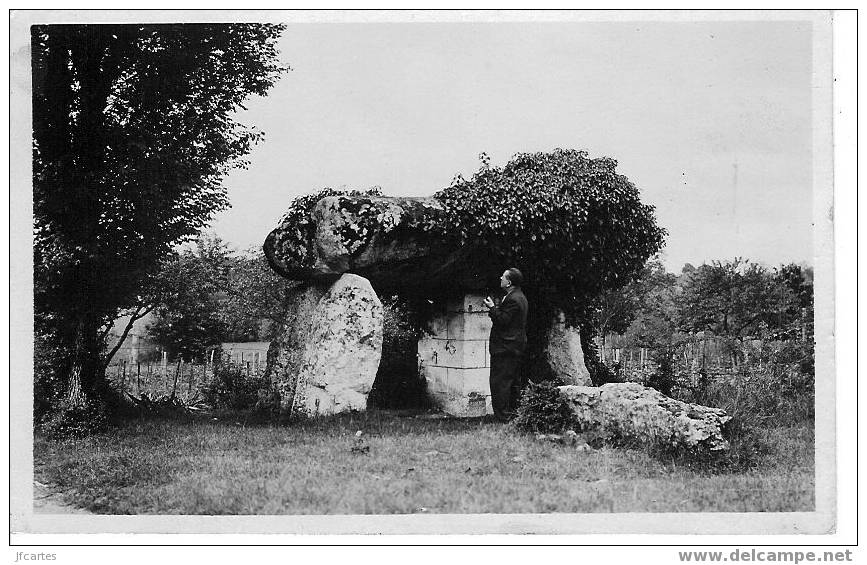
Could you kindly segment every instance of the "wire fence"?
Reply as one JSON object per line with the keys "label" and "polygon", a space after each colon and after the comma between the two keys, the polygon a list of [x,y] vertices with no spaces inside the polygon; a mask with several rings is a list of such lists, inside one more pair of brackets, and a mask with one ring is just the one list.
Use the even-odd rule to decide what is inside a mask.
{"label": "wire fence", "polygon": [[688,380],[729,377],[745,369],[763,371],[789,370],[793,364],[804,360],[812,349],[812,338],[803,339],[801,335],[789,340],[769,339],[728,339],[714,336],[687,339],[669,347],[651,348],[636,347],[606,338],[606,343],[598,349],[601,360],[627,380],[639,382],[644,381],[660,368],[660,360],[666,362],[666,369]]}
{"label": "wire fence", "polygon": [[[716,338],[706,338],[680,344],[675,348],[675,362],[688,367],[703,370],[729,370],[737,366],[742,359],[741,349],[732,347],[732,343]],[[622,368],[637,369],[647,369],[655,367],[658,349],[625,345],[619,346],[615,344],[600,348],[600,356],[602,361],[609,365],[619,364]],[[760,340],[749,340],[748,344],[754,348],[761,348],[763,344]]]}
{"label": "wire fence", "polygon": [[248,378],[261,376],[265,370],[265,361],[264,356],[257,355],[248,360],[231,356],[209,360],[204,363],[187,362],[182,359],[170,361],[164,356],[163,361],[151,362],[136,362],[121,360],[109,365],[105,374],[116,390],[137,397],[145,395],[151,398],[173,396],[183,403],[191,403],[200,398],[202,389],[213,381],[216,371],[221,367],[229,367],[244,372]]}

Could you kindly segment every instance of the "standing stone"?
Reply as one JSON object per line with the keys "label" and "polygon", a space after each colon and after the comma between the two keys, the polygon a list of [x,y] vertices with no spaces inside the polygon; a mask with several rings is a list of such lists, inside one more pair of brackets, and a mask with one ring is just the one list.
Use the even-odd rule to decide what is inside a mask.
{"label": "standing stone", "polygon": [[418,355],[420,372],[425,379],[428,393],[433,403],[448,415],[463,417],[477,417],[493,413],[490,394],[490,354],[488,350],[488,342],[492,323],[484,303],[485,295],[469,294],[462,297],[450,299],[437,304],[427,326],[427,333],[418,341]]}
{"label": "standing stone", "polygon": [[366,410],[367,396],[373,385],[381,357],[383,336],[383,307],[368,281],[357,275],[347,274],[342,276],[319,302],[311,329],[293,406],[294,411],[312,415],[325,415],[354,410]]}
{"label": "standing stone", "polygon": [[318,303],[328,293],[328,287],[309,286],[305,287],[297,287],[290,292],[286,307],[286,321],[281,332],[271,343],[267,357],[266,374],[280,395],[282,410],[290,410],[296,390],[298,379],[303,363],[313,321],[316,316]]}
{"label": "standing stone", "polygon": [[367,280],[356,275],[344,274],[326,291],[312,287],[299,293],[293,301],[290,315],[294,315],[281,336],[273,343],[269,358],[270,375],[281,394],[281,408],[293,414],[306,416],[327,415],[354,410],[366,410],[367,396],[375,379],[381,355],[383,332],[383,311],[381,303]]}
{"label": "standing stone", "polygon": [[589,372],[585,364],[581,343],[580,330],[567,327],[565,323],[565,316],[560,312],[553,322],[547,333],[547,342],[545,348],[545,357],[554,374],[564,382],[571,385],[589,386],[593,385]]}

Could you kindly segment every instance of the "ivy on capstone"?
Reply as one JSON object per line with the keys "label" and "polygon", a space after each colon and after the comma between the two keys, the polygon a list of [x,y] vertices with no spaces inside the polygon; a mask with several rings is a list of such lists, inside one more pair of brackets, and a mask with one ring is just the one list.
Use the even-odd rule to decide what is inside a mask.
{"label": "ivy on capstone", "polygon": [[[393,229],[388,230],[390,240],[400,239],[402,233],[427,233],[437,252],[458,253],[453,259],[489,278],[487,282],[495,290],[502,268],[517,266],[526,276],[525,288],[532,308],[529,319],[530,365],[539,357],[547,330],[557,310],[563,312],[569,325],[580,328],[588,323],[595,302],[604,292],[621,287],[640,274],[644,263],[662,247],[667,232],[656,224],[653,206],[641,203],[637,186],[616,171],[617,161],[606,157],[591,159],[585,151],[557,149],[551,152],[519,153],[502,167],[492,167],[483,153],[481,167],[469,180],[457,175],[450,186],[432,196],[443,207],[408,215]],[[357,241],[359,253],[368,235],[383,227],[382,207],[364,196],[381,196],[379,189],[346,192],[328,188],[293,200],[278,229],[266,240],[266,250],[281,258],[282,268],[269,257],[272,266],[284,276],[304,280],[311,277],[316,256],[314,246],[317,225],[312,213],[319,200],[329,196],[349,196],[338,200],[340,210],[346,209],[354,220],[339,230],[340,239],[350,244]],[[455,288],[437,288],[444,295],[466,291],[456,279],[444,279],[441,284]],[[409,287],[393,289],[410,296],[418,289]]]}
{"label": "ivy on capstone", "polygon": [[[524,290],[534,311],[529,321],[530,356],[538,355],[544,334],[555,312],[564,311],[568,325],[579,326],[586,324],[594,301],[605,291],[621,287],[638,275],[647,260],[662,248],[667,232],[656,224],[653,206],[641,203],[637,186],[616,171],[617,161],[608,157],[590,158],[585,151],[557,149],[552,152],[518,153],[502,167],[492,167],[484,154],[480,169],[468,180],[457,175],[449,187],[434,195],[446,209],[440,229],[443,237],[450,239],[456,248],[467,245],[480,246],[501,259],[503,267],[517,266],[526,277]],[[491,273],[493,280],[502,273]]]}

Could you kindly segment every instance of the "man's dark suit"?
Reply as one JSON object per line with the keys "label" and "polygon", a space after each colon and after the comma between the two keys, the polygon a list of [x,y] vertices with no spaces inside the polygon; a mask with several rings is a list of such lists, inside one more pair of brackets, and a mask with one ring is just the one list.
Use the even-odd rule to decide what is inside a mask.
{"label": "man's dark suit", "polygon": [[520,394],[520,381],[519,368],[527,347],[526,327],[528,307],[527,299],[520,288],[514,287],[504,298],[500,305],[492,307],[489,313],[492,323],[489,344],[491,359],[490,383],[492,406],[497,420],[506,421],[514,414]]}

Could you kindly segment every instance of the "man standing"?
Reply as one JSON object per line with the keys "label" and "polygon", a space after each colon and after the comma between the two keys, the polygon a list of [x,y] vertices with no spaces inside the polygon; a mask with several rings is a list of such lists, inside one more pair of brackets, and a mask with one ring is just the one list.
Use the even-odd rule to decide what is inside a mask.
{"label": "man standing", "polygon": [[523,276],[517,268],[508,268],[500,278],[500,285],[506,294],[498,306],[489,296],[483,303],[490,309],[489,313],[492,323],[489,344],[491,360],[490,383],[492,405],[495,416],[499,421],[505,422],[514,416],[519,398],[521,385],[519,373],[519,368],[527,347],[526,325],[528,308],[527,300],[520,287],[523,283]]}

